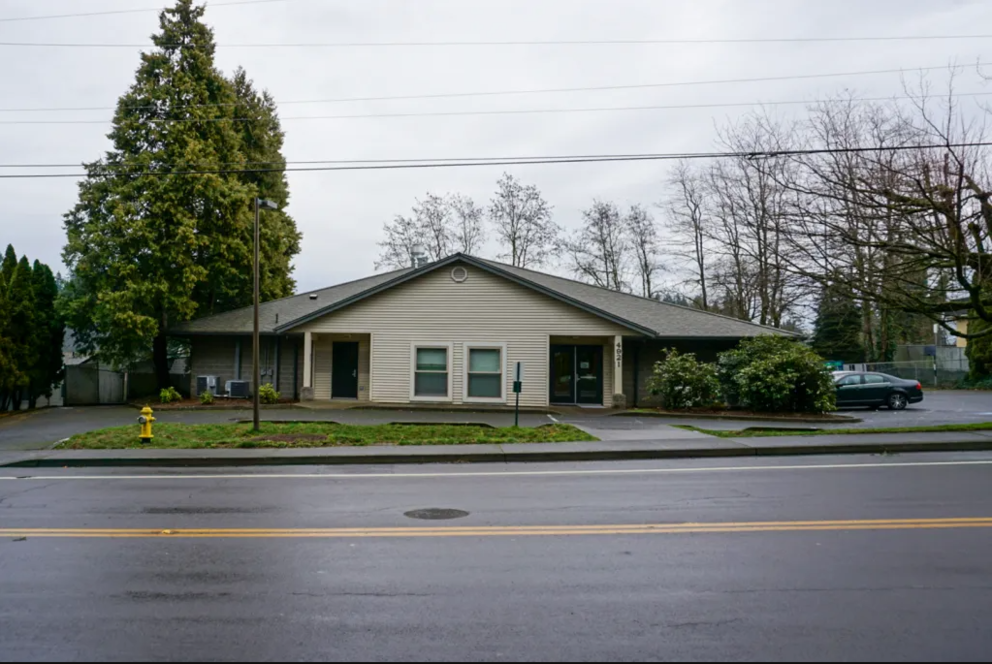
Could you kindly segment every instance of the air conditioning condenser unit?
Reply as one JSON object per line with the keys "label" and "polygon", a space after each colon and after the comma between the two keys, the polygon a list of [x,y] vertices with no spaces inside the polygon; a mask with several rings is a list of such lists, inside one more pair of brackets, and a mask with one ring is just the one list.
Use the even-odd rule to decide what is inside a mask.
{"label": "air conditioning condenser unit", "polygon": [[196,396],[198,397],[206,392],[208,392],[214,396],[217,396],[218,392],[219,377],[215,376],[198,376],[196,380]]}
{"label": "air conditioning condenser unit", "polygon": [[249,399],[252,395],[250,381],[236,380],[226,381],[226,390],[228,397],[239,399]]}

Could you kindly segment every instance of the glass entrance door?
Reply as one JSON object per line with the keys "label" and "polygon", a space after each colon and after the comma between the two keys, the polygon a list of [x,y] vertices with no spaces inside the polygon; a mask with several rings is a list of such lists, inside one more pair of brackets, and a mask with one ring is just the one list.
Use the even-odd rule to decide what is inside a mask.
{"label": "glass entrance door", "polygon": [[550,402],[560,404],[578,404],[601,405],[603,401],[603,378],[604,348],[599,346],[553,345],[550,350]]}
{"label": "glass entrance door", "polygon": [[580,404],[601,405],[603,401],[602,385],[604,352],[602,346],[576,346],[576,353],[576,403]]}
{"label": "glass entrance door", "polygon": [[551,346],[551,357],[550,378],[551,382],[550,391],[550,403],[569,404],[575,404],[575,346]]}

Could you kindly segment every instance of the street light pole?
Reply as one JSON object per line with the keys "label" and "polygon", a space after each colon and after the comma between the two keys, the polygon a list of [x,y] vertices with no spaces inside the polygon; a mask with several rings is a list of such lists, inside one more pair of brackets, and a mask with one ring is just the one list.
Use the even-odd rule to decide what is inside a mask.
{"label": "street light pole", "polygon": [[255,207],[255,217],[253,239],[253,304],[254,308],[253,325],[253,382],[252,386],[253,398],[253,429],[256,433],[260,431],[260,402],[259,389],[261,385],[260,366],[260,341],[259,318],[260,296],[260,210],[263,206],[267,209],[275,210],[279,208],[274,202],[256,197],[254,201]]}

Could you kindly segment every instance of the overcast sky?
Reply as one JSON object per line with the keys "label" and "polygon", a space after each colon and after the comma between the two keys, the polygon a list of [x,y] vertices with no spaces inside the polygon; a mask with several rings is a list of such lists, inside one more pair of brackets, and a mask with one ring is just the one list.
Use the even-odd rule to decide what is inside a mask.
{"label": "overcast sky", "polygon": [[[848,88],[867,98],[902,94],[900,74],[615,91],[530,94],[444,99],[310,104],[285,103],[302,100],[626,85],[919,68],[992,59],[989,40],[766,44],[503,46],[249,49],[224,46],[251,43],[758,38],[992,33],[992,2],[981,0],[477,0],[291,0],[225,7],[219,0],[205,14],[218,42],[217,65],[228,74],[239,64],[280,102],[288,160],[389,159],[706,151],[713,147],[714,127],[747,112],[747,107],[698,109],[504,115],[298,120],[301,116],[769,102],[817,99]],[[371,274],[383,223],[405,211],[425,192],[461,192],[488,203],[502,167],[413,171],[290,173],[291,212],[304,236],[295,274],[301,291]],[[0,108],[111,107],[130,84],[139,61],[139,49],[0,48]],[[159,24],[156,11],[21,22],[3,18],[164,6],[155,0],[0,0],[0,41],[146,43]],[[538,185],[554,208],[557,222],[572,229],[593,198],[650,205],[662,198],[666,164],[645,162],[628,164],[532,165],[508,169],[523,181]],[[75,203],[76,185],[72,179],[0,180],[0,242],[61,269],[62,215]],[[107,124],[41,125],[0,124],[0,163],[76,163],[95,160],[109,147]],[[0,113],[0,120],[110,119],[111,110],[64,113]],[[959,79],[960,92],[992,92],[971,72]],[[784,118],[802,113],[802,106],[776,107]]]}

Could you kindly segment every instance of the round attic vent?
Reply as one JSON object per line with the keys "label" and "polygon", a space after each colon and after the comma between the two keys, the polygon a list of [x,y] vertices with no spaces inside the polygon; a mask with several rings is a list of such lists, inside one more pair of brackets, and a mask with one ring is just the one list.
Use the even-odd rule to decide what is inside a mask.
{"label": "round attic vent", "polygon": [[451,277],[454,282],[461,283],[467,281],[468,273],[466,268],[460,266],[454,268],[451,273]]}
{"label": "round attic vent", "polygon": [[310,293],[309,298],[311,301],[315,301],[318,299],[318,295],[316,294],[311,294]]}

